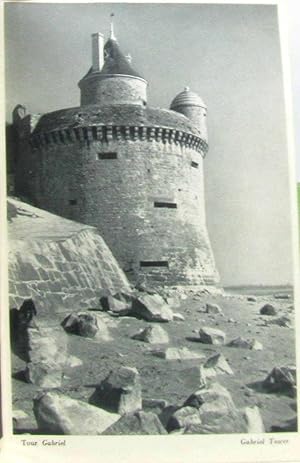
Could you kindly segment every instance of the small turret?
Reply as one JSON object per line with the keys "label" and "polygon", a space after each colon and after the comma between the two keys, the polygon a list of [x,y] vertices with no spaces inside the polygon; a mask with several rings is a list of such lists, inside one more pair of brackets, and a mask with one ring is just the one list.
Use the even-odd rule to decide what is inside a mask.
{"label": "small turret", "polygon": [[147,81],[136,72],[131,65],[131,57],[125,56],[122,52],[114,33],[113,23],[111,23],[110,33],[110,37],[104,45],[103,36],[99,33],[92,34],[92,66],[86,75],[80,81],[78,85],[81,91],[81,105],[97,104],[102,105],[127,104],[146,105],[147,99]]}
{"label": "small turret", "polygon": [[205,104],[201,98],[194,92],[190,91],[189,87],[185,87],[183,92],[179,93],[174,99],[171,104],[170,109],[174,111],[178,112],[184,115],[192,121],[198,129],[204,141],[208,141],[207,131],[206,118],[207,112],[207,108]]}

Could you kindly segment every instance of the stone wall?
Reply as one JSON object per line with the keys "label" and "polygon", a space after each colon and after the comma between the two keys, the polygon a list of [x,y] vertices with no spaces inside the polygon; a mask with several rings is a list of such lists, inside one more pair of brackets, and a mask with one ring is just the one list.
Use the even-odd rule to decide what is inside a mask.
{"label": "stone wall", "polygon": [[81,105],[97,104],[101,105],[124,104],[142,104],[147,102],[147,82],[142,78],[130,76],[124,76],[120,77],[116,75],[106,76],[108,75],[103,76],[99,73],[93,73],[79,81],[79,86],[81,90]]}
{"label": "stone wall", "polygon": [[[105,139],[97,139],[97,128],[92,129],[89,137],[82,136],[81,140],[57,134],[57,144],[50,134],[39,135],[39,144],[28,156],[23,154],[24,168],[18,171],[30,171],[28,185],[35,204],[59,215],[97,227],[127,275],[134,279],[145,278],[156,283],[171,285],[190,285],[213,284],[219,281],[209,241],[205,219],[201,141],[192,135],[181,133],[180,143],[174,130],[147,127],[144,138],[142,128],[129,128],[123,131],[111,128]],[[23,165],[20,158],[19,167]]]}
{"label": "stone wall", "polygon": [[10,307],[19,307],[24,299],[31,298],[35,301],[39,310],[51,310],[55,312],[69,308],[91,308],[99,306],[99,299],[102,289],[109,289],[114,292],[121,290],[130,291],[128,282],[113,256],[96,229],[72,222],[53,215],[24,203],[10,198],[8,202],[9,224],[9,281]]}

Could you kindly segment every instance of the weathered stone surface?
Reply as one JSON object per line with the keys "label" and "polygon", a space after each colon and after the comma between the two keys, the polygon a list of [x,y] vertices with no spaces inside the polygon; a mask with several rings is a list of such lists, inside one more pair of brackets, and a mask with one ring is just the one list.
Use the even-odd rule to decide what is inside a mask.
{"label": "weathered stone surface", "polygon": [[112,412],[118,413],[121,415],[142,409],[142,403],[141,386],[139,374],[136,368],[122,367],[117,370],[110,373],[96,388],[89,401],[92,404]]}
{"label": "weathered stone surface", "polygon": [[225,343],[226,337],[225,333],[222,331],[214,328],[206,327],[202,327],[199,331],[200,342],[207,344],[222,345]]}
{"label": "weathered stone surface", "polygon": [[158,350],[153,350],[151,353],[155,356],[168,360],[178,360],[199,359],[205,357],[205,354],[204,354],[200,352],[194,352],[190,351],[187,347],[179,348],[172,347],[170,348]]}
{"label": "weathered stone surface", "polygon": [[138,411],[133,413],[123,415],[119,420],[103,432],[104,435],[148,435],[167,434],[167,432],[161,423],[157,415],[151,412]]}
{"label": "weathered stone surface", "polygon": [[225,374],[232,375],[234,374],[231,368],[223,354],[218,353],[212,356],[205,362],[204,367],[204,375],[208,377],[212,377],[217,375],[218,374]]}
{"label": "weathered stone surface", "polygon": [[157,294],[153,294],[143,293],[137,297],[133,299],[131,315],[153,322],[167,322],[173,320],[173,312],[168,306],[163,298]]}
{"label": "weathered stone surface", "polygon": [[228,343],[228,347],[240,348],[244,349],[257,350],[263,350],[263,346],[260,342],[255,339],[246,339],[242,337],[239,337],[234,339]]}
{"label": "weathered stone surface", "polygon": [[149,326],[143,329],[134,335],[133,334],[132,339],[143,341],[152,344],[165,344],[169,342],[169,338],[168,334],[162,327],[158,325],[153,325],[155,326]]}
{"label": "weathered stone surface", "polygon": [[13,410],[12,413],[13,431],[22,433],[26,432],[30,432],[30,433],[37,428],[37,425],[34,417],[30,416],[25,412],[23,410],[17,409],[19,410]]}
{"label": "weathered stone surface", "polygon": [[81,401],[72,399],[64,395],[54,392],[46,392],[34,399],[33,410],[37,421],[39,432],[47,434],[86,435],[99,435],[121,417],[117,414],[109,413],[106,411],[93,406]]}
{"label": "weathered stone surface", "polygon": [[44,388],[54,388],[62,386],[63,374],[62,367],[58,365],[53,361],[50,360],[37,363],[30,362],[26,364],[25,373],[25,377],[26,381],[34,384]]}
{"label": "weathered stone surface", "polygon": [[296,366],[286,366],[288,367],[282,366],[284,367],[274,367],[267,377],[263,383],[264,388],[270,392],[279,392],[284,393],[293,397],[297,396],[296,395]]}
{"label": "weathered stone surface", "polygon": [[167,424],[167,428],[168,432],[175,430],[175,429],[186,428],[191,425],[201,424],[201,420],[199,410],[196,408],[188,406],[184,406],[173,413],[169,420]]}
{"label": "weathered stone surface", "polygon": [[215,314],[222,314],[223,312],[220,306],[216,304],[207,303],[206,306],[206,313]]}
{"label": "weathered stone surface", "polygon": [[104,311],[111,311],[119,316],[123,316],[128,315],[131,309],[133,296],[131,293],[119,292],[113,295],[109,294],[108,295],[104,295],[100,298],[100,302],[101,306]]}
{"label": "weathered stone surface", "polygon": [[199,389],[207,387],[206,378],[210,376],[206,374],[206,370],[203,365],[198,365],[200,366],[194,366],[190,368],[183,370],[183,374],[185,378],[193,378],[197,381],[198,387]]}
{"label": "weathered stone surface", "polygon": [[63,321],[61,325],[67,333],[73,334],[85,337],[94,338],[96,335],[99,329],[97,321],[97,317],[93,314],[89,312],[80,312],[78,313],[73,313],[67,316]]}
{"label": "weathered stone surface", "polygon": [[217,383],[213,383],[208,388],[199,390],[194,393],[186,400],[185,405],[197,408],[199,412],[202,423],[188,426],[185,432],[192,434],[221,433],[246,432],[246,423],[242,416],[238,411],[234,404],[230,393],[222,386]]}
{"label": "weathered stone surface", "polygon": [[128,281],[96,228],[71,221],[47,212],[15,199],[8,198],[8,207],[10,246],[9,253],[10,307],[19,307],[25,299],[32,298],[40,312],[55,311],[58,307],[67,308],[72,311],[75,305],[84,309],[98,306],[100,287],[110,289],[113,293],[120,290],[126,291],[130,289]]}
{"label": "weathered stone surface", "polygon": [[144,411],[150,411],[154,413],[159,414],[169,405],[167,401],[163,399],[143,399],[142,402],[142,407]]}
{"label": "weathered stone surface", "polygon": [[256,406],[252,407],[246,407],[243,411],[242,413],[244,418],[246,422],[247,430],[248,433],[252,433],[254,434],[259,433],[263,433],[265,432],[265,428],[259,408]]}
{"label": "weathered stone surface", "polygon": [[260,310],[260,314],[264,315],[273,316],[277,314],[277,310],[276,309],[273,305],[269,304],[265,304]]}

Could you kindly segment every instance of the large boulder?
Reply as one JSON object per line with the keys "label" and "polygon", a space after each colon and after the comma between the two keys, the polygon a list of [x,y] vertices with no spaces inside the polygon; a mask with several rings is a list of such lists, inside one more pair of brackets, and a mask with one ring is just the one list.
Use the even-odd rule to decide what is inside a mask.
{"label": "large boulder", "polygon": [[72,313],[65,318],[61,324],[65,331],[68,333],[90,338],[94,338],[99,330],[97,319],[96,315],[92,313],[88,312],[80,312],[78,313]]}
{"label": "large boulder", "polygon": [[201,424],[201,420],[199,410],[193,407],[188,406],[184,406],[175,411],[168,421],[167,426],[167,431],[170,432],[176,430],[174,429],[179,429],[183,428],[185,429],[189,426],[194,425]]}
{"label": "large boulder", "polygon": [[34,399],[33,408],[34,413],[38,426],[39,433],[44,434],[51,434],[58,435],[62,434],[71,435],[99,435],[121,417],[117,414],[109,413],[106,411],[93,406],[81,401],[72,399],[56,392],[46,392]]}
{"label": "large boulder", "polygon": [[189,349],[185,347],[181,348],[169,347],[171,348],[162,349],[158,349],[151,351],[152,355],[161,358],[168,360],[183,360],[200,359],[205,357],[205,354],[204,354],[200,352],[193,352],[189,350]]}
{"label": "large boulder", "polygon": [[199,338],[200,342],[207,344],[219,345],[223,345],[225,343],[226,337],[225,333],[221,330],[209,327],[201,327],[199,331]]}
{"label": "large boulder", "polygon": [[232,375],[234,374],[231,368],[223,354],[219,353],[218,353],[208,358],[204,365],[204,375],[207,377],[212,377],[217,375],[218,374],[223,374]]}
{"label": "large boulder", "polygon": [[149,398],[151,399],[143,399],[142,401],[142,405],[143,411],[157,413],[155,414],[159,414],[169,405],[167,401],[163,399],[155,399]]}
{"label": "large boulder", "polygon": [[148,326],[132,336],[132,339],[143,341],[152,344],[165,344],[169,342],[169,339],[168,334],[161,326],[157,325],[152,325],[154,326]]}
{"label": "large boulder", "polygon": [[289,395],[289,396],[294,397],[296,396],[296,366],[286,366],[288,367],[282,366],[284,367],[274,367],[272,370],[263,382],[263,387],[269,392],[277,392]]}
{"label": "large boulder", "polygon": [[132,306],[131,315],[152,322],[168,322],[173,320],[173,312],[167,304],[165,300],[158,294],[150,294],[146,293],[142,293],[133,299]]}
{"label": "large boulder", "polygon": [[293,325],[292,319],[288,316],[283,315],[277,318],[273,319],[272,319],[268,321],[268,324],[273,324],[281,327],[292,328],[292,323]]}
{"label": "large boulder", "polygon": [[115,371],[111,371],[109,375],[97,386],[89,401],[92,404],[102,408],[111,412],[119,413],[121,415],[133,412],[142,409],[142,399],[140,377],[136,368],[122,367]]}
{"label": "large boulder", "polygon": [[28,361],[25,370],[25,377],[27,381],[42,387],[52,388],[61,386],[65,370],[81,365],[81,361],[75,357],[68,354],[68,341],[67,336],[61,327],[45,327],[36,319],[26,328],[24,336],[26,337],[26,357]]}
{"label": "large boulder", "polygon": [[150,435],[167,434],[167,432],[161,423],[157,415],[151,412],[138,411],[133,413],[123,415],[120,419],[102,433],[105,435]]}
{"label": "large boulder", "polygon": [[277,314],[277,310],[276,309],[273,305],[269,304],[265,304],[260,310],[260,314],[263,315],[273,316]]}
{"label": "large boulder", "polygon": [[184,432],[192,434],[223,433],[246,432],[246,423],[241,414],[236,407],[229,392],[224,387],[217,383],[213,383],[205,389],[201,389],[192,394],[186,401],[184,405],[198,408],[202,424],[193,424],[187,427],[186,431]]}

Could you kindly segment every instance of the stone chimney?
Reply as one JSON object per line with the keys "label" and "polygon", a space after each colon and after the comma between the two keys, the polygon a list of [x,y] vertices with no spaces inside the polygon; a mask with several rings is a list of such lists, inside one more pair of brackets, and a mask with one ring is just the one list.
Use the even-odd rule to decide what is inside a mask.
{"label": "stone chimney", "polygon": [[101,71],[102,68],[104,63],[104,36],[100,33],[95,33],[93,34],[92,35],[92,71],[95,72]]}

